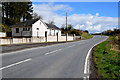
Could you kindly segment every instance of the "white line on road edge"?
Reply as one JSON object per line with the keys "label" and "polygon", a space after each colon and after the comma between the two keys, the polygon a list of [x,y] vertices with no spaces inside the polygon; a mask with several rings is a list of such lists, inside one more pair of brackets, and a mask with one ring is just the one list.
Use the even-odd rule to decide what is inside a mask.
{"label": "white line on road edge", "polygon": [[30,61],[32,59],[27,59],[23,61],[22,61],[9,65],[5,67],[0,68],[0,70],[2,70],[16,65],[24,63]]}
{"label": "white line on road edge", "polygon": [[59,50],[55,50],[44,54],[46,55],[56,52],[61,50],[63,49],[57,49]]}
{"label": "white line on road edge", "polygon": [[89,69],[90,68],[89,64],[90,66],[89,61],[89,57],[91,52],[93,48],[94,47],[99,44],[106,40],[107,40],[108,36],[107,38],[96,44],[89,50],[85,60],[84,70],[84,74],[88,74],[87,78],[89,78],[89,72],[90,74]]}

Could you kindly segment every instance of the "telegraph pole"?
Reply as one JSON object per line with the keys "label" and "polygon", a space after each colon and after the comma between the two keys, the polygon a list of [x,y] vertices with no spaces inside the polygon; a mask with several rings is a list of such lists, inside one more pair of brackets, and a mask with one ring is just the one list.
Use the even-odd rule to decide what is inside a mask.
{"label": "telegraph pole", "polygon": [[79,31],[80,29],[80,25],[78,25],[79,27]]}
{"label": "telegraph pole", "polygon": [[66,13],[66,42],[67,40],[67,11]]}
{"label": "telegraph pole", "polygon": [[67,30],[67,11],[66,13],[66,32]]}

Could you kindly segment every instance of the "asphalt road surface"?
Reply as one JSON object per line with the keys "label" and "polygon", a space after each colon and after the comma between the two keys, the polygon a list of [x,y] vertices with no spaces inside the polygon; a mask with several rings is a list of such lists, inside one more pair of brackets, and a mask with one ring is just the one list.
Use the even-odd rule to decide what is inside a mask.
{"label": "asphalt road surface", "polygon": [[2,55],[2,66],[0,69],[1,72],[2,70],[2,77],[5,78],[81,78],[85,77],[84,70],[84,68],[86,56],[90,48],[97,43],[98,43],[107,38],[108,37],[102,36],[94,36],[94,38],[87,40],[83,40],[74,42],[59,44],[43,47],[36,48],[23,50],[21,51],[14,52],[8,53]]}

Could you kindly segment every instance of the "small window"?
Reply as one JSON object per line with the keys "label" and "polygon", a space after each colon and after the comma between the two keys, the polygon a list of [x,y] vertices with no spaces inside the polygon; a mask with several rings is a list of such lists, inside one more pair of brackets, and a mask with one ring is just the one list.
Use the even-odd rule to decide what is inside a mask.
{"label": "small window", "polygon": [[30,28],[23,28],[23,31],[30,31]]}
{"label": "small window", "polygon": [[25,31],[25,28],[23,28],[23,31]]}
{"label": "small window", "polygon": [[30,28],[28,28],[28,31],[30,31]]}
{"label": "small window", "polygon": [[16,28],[16,33],[19,33],[19,28]]}
{"label": "small window", "polygon": [[39,28],[36,29],[39,30]]}
{"label": "small window", "polygon": [[41,26],[41,21],[40,24]]}

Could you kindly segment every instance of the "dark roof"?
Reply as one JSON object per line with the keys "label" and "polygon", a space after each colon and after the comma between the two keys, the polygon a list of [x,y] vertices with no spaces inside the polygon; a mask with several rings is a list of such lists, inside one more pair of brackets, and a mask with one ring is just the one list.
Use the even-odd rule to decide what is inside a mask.
{"label": "dark roof", "polygon": [[[38,22],[39,18],[35,19],[29,20],[22,22],[21,22],[17,24],[10,26],[11,27],[18,27],[16,26],[21,27],[26,26],[24,27],[28,26],[32,26],[32,24],[34,24],[37,20]],[[56,29],[60,30],[60,28],[59,28],[55,25],[50,24],[46,23],[45,23],[48,27],[48,29]],[[44,22],[43,21],[43,23],[44,23]]]}
{"label": "dark roof", "polygon": [[22,26],[20,27],[27,26],[32,26],[32,23],[33,25],[36,21],[40,20],[38,18],[36,19],[29,20],[22,22],[21,22],[17,24],[16,24],[9,27],[13,27],[20,26],[18,27]]}
{"label": "dark roof", "polygon": [[55,25],[50,24],[46,23],[45,23],[48,27],[48,29],[56,29],[60,30],[60,28],[59,28]]}

